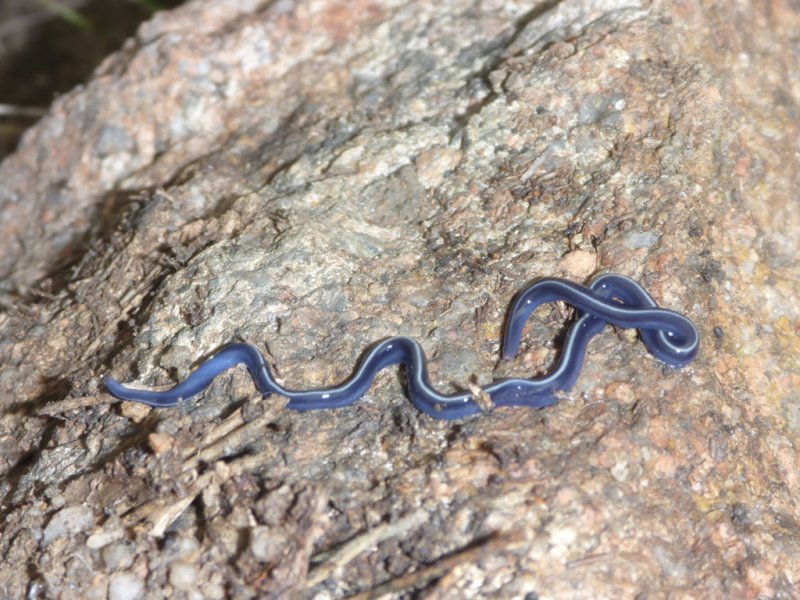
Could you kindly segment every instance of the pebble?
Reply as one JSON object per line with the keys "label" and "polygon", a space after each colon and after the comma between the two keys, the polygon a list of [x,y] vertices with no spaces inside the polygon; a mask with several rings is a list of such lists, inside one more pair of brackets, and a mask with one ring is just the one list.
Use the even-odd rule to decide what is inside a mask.
{"label": "pebble", "polygon": [[84,506],[75,506],[65,508],[56,513],[50,520],[44,531],[43,541],[46,546],[55,539],[87,531],[93,527],[94,521],[94,516],[91,508]]}
{"label": "pebble", "polygon": [[597,266],[597,256],[592,252],[581,250],[573,250],[565,255],[559,263],[559,269],[572,277],[570,278],[579,282],[584,280],[596,270]]}
{"label": "pebble", "polygon": [[628,248],[633,250],[645,248],[648,248],[656,244],[660,239],[659,235],[652,231],[645,231],[634,229],[626,234],[624,237],[624,245]]}
{"label": "pebble", "polygon": [[171,565],[169,575],[169,580],[171,585],[178,589],[186,591],[193,589],[197,578],[197,570],[195,566],[191,564],[180,562],[176,562]]}
{"label": "pebble", "polygon": [[105,547],[102,551],[102,556],[105,566],[110,570],[120,570],[128,568],[133,564],[134,556],[134,551],[128,543],[124,542],[116,542]]}
{"label": "pebble", "polygon": [[416,160],[416,165],[417,173],[420,183],[425,187],[430,189],[439,186],[442,182],[447,172],[455,169],[461,161],[462,153],[460,150],[443,147],[435,147],[420,153]]}
{"label": "pebble", "polygon": [[120,518],[116,515],[112,515],[102,526],[95,529],[86,542],[88,548],[94,550],[99,549],[113,542],[123,538],[125,533],[120,522]]}
{"label": "pebble", "polygon": [[130,419],[135,423],[139,423],[145,419],[152,409],[148,405],[137,402],[124,401],[120,403],[120,411],[123,416]]}
{"label": "pebble", "polygon": [[144,593],[144,588],[143,584],[139,579],[132,575],[127,573],[118,573],[112,577],[109,585],[108,594],[109,600],[136,600],[143,597]]}
{"label": "pebble", "polygon": [[555,547],[565,549],[575,542],[577,538],[577,530],[571,526],[564,526],[562,527],[557,527],[551,530],[549,538],[550,544]]}
{"label": "pebble", "polygon": [[633,388],[629,383],[622,381],[615,381],[606,386],[604,391],[607,398],[618,402],[624,405],[632,405],[636,400],[636,395]]}
{"label": "pebble", "polygon": [[284,537],[273,528],[262,526],[252,527],[250,534],[250,549],[254,557],[261,562],[270,562],[276,560],[279,556],[286,541]]}
{"label": "pebble", "polygon": [[171,450],[174,446],[174,439],[169,434],[163,433],[155,432],[148,435],[148,443],[155,454],[160,454]]}

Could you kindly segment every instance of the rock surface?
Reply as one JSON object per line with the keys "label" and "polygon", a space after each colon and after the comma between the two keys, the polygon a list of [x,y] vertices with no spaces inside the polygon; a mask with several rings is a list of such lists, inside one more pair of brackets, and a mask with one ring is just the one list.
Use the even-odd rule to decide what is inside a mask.
{"label": "rock surface", "polygon": [[[82,88],[60,98],[0,168],[0,395],[4,411],[0,425],[1,594],[125,598],[201,592],[206,598],[286,596],[335,599],[364,591],[441,598],[792,597],[800,574],[800,447],[799,236],[800,110],[800,10],[796,4],[557,0],[542,3],[372,0],[242,1],[205,0],[156,16]],[[199,358],[237,337],[269,350],[283,381],[307,388],[343,379],[366,344],[389,335],[413,335],[428,351],[433,382],[443,390],[548,368],[567,312],[551,305],[528,329],[526,351],[511,365],[497,361],[503,314],[514,292],[535,276],[587,277],[605,269],[638,278],[662,305],[686,313],[700,325],[704,348],[695,364],[681,371],[664,370],[632,336],[605,333],[593,343],[578,385],[559,405],[542,411],[508,409],[456,423],[433,421],[412,408],[396,374],[383,374],[360,404],[334,412],[296,413],[256,397],[243,371],[221,377],[197,403],[162,412],[115,404],[98,387],[103,374],[146,385],[169,384],[187,373]],[[92,510],[88,524],[59,537],[46,534],[60,512],[78,506]]]}

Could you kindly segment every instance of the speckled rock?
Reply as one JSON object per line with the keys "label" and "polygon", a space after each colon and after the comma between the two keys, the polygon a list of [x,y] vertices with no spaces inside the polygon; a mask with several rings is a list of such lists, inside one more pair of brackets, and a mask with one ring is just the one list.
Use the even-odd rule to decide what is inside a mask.
{"label": "speckled rock", "polygon": [[[794,597],[800,573],[800,303],[800,217],[795,196],[800,180],[799,7],[787,2],[720,3],[570,0],[537,3],[374,0],[195,1],[152,20],[83,87],[59,99],[0,169],[0,476],[0,580],[12,598],[41,592],[56,597],[156,597],[161,590],[217,598],[339,598],[361,593],[442,598]],[[413,409],[395,372],[384,372],[355,407],[311,414],[282,410],[279,399],[260,400],[242,370],[221,376],[199,401],[163,411],[113,404],[98,386],[104,374],[146,386],[172,384],[222,343],[244,338],[268,352],[282,382],[308,388],[343,379],[368,343],[389,335],[413,335],[428,352],[432,382],[442,390],[542,372],[553,362],[569,311],[552,305],[536,313],[516,362],[498,361],[503,318],[513,294],[535,276],[562,276],[579,281],[605,270],[639,279],[662,305],[688,314],[702,330],[702,353],[690,367],[672,372],[651,358],[635,336],[610,330],[593,342],[575,390],[547,410],[505,409],[461,422],[436,422]],[[42,545],[59,509],[86,506],[99,521]]]}

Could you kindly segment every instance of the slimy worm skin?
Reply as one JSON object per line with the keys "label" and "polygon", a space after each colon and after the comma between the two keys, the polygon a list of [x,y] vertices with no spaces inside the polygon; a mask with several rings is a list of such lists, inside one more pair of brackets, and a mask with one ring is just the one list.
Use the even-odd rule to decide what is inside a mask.
{"label": "slimy worm skin", "polygon": [[578,317],[567,333],[565,344],[554,369],[545,376],[532,379],[506,379],[481,387],[481,403],[470,393],[442,394],[432,387],[429,379],[424,351],[418,342],[408,337],[394,337],[375,343],[359,361],[353,374],[341,384],[328,388],[304,391],[287,389],[276,381],[259,350],[248,343],[231,343],[204,362],[183,381],[169,390],[151,391],[127,387],[110,378],[103,381],[107,390],[118,399],[140,402],[155,407],[170,407],[187,400],[204,391],[220,373],[241,364],[246,366],[258,390],[266,397],[273,393],[288,398],[287,407],[299,411],[348,407],[365,395],[380,370],[399,363],[405,366],[408,394],[415,407],[434,418],[457,419],[484,412],[487,396],[493,406],[525,406],[539,408],[555,404],[557,391],[568,391],[575,384],[583,363],[589,341],[608,324],[623,328],[637,328],[648,351],[671,367],[682,367],[696,357],[699,347],[699,334],[693,323],[681,314],[660,308],[648,293],[635,281],[617,274],[603,274],[586,287],[560,279],[541,279],[517,295],[509,312],[502,349],[504,359],[516,357],[525,324],[535,309],[544,303],[562,301],[576,307]]}

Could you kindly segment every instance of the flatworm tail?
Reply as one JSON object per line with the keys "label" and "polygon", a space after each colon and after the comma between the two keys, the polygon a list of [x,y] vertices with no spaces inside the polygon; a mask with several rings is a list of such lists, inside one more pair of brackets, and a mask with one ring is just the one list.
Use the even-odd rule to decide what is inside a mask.
{"label": "flatworm tail", "polygon": [[126,387],[108,378],[104,383],[109,392],[119,399],[137,401],[156,407],[169,407],[193,397],[206,389],[217,375],[228,369],[241,364],[246,366],[258,389],[265,397],[273,393],[289,398],[287,407],[300,411],[346,407],[353,404],[367,392],[379,370],[398,364],[405,365],[409,397],[418,409],[435,418],[456,419],[483,412],[487,407],[486,398],[495,406],[545,407],[556,402],[555,392],[568,390],[573,386],[582,367],[588,343],[609,323],[619,327],[638,329],[647,348],[655,356],[671,366],[683,366],[696,356],[699,348],[699,334],[689,319],[675,312],[659,308],[650,295],[636,282],[622,275],[606,274],[597,278],[587,287],[558,279],[541,279],[517,295],[509,313],[503,344],[503,358],[513,358],[518,350],[524,326],[535,309],[546,302],[563,301],[578,309],[578,318],[568,332],[563,350],[554,369],[543,377],[528,379],[507,379],[481,387],[480,401],[471,393],[442,394],[431,386],[424,351],[416,341],[407,337],[394,337],[375,343],[360,360],[353,374],[344,382],[334,387],[305,391],[288,389],[278,384],[258,349],[247,343],[230,344],[200,365],[185,381],[168,390],[154,391]]}

